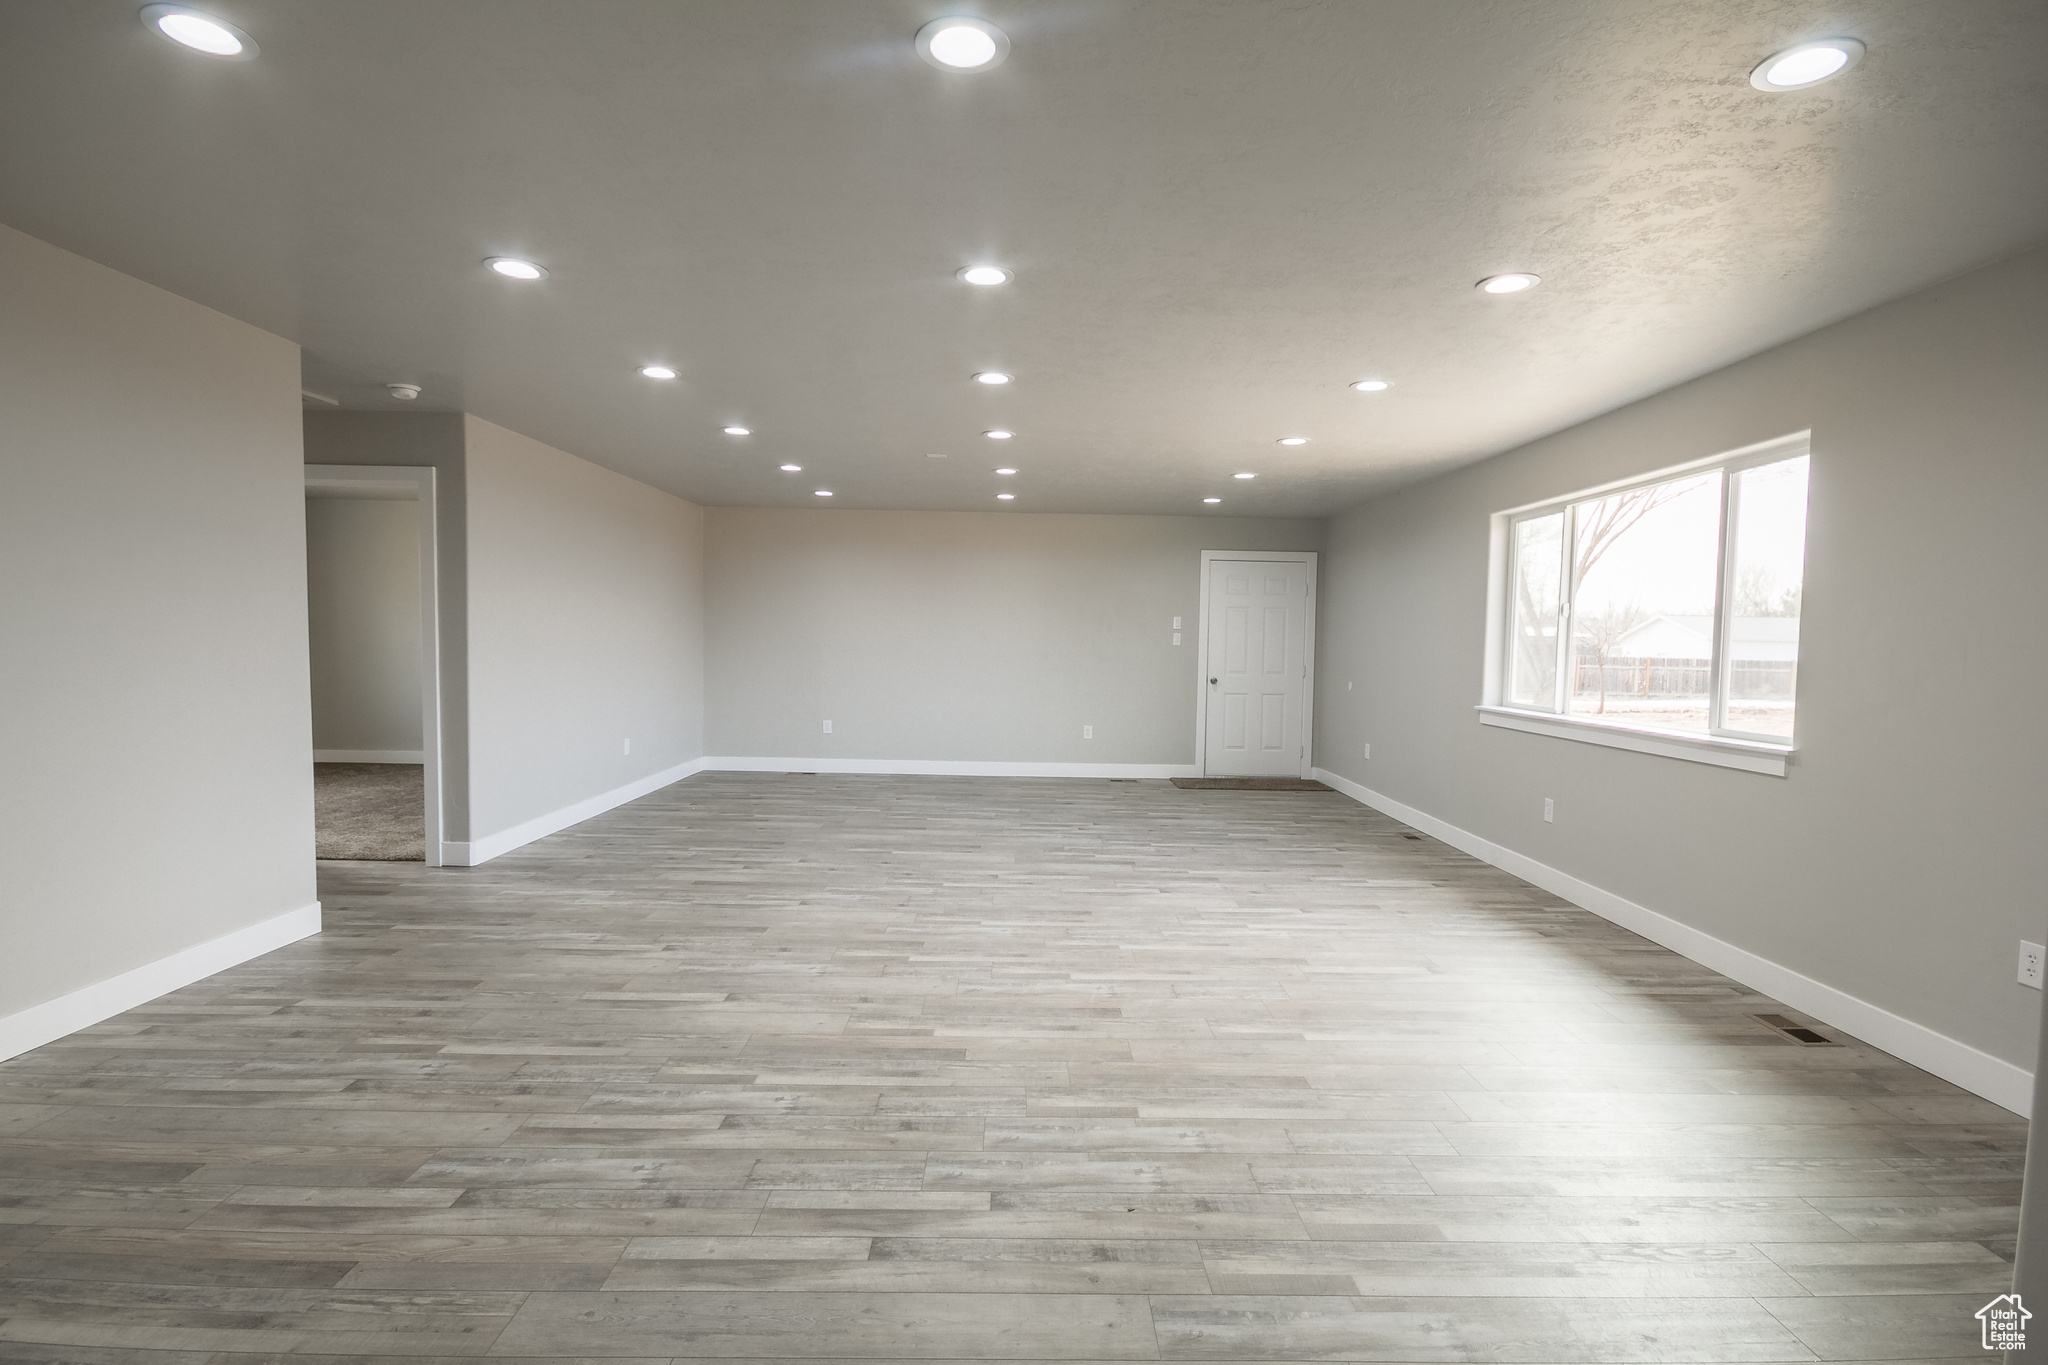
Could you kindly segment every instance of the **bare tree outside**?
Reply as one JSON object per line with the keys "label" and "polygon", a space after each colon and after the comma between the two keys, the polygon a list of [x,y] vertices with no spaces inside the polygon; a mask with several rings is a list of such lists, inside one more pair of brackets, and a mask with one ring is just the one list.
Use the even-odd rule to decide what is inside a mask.
{"label": "bare tree outside", "polygon": [[1559,629],[1564,516],[1562,512],[1518,523],[1515,534],[1513,583],[1515,597],[1511,627],[1514,648],[1510,661],[1509,693],[1515,702],[1554,710],[1560,655]]}
{"label": "bare tree outside", "polygon": [[1722,485],[1717,474],[1687,476],[1576,503],[1572,552],[1571,685],[1567,690],[1569,709],[1575,713],[1635,721],[1664,728],[1699,729],[1706,725],[1712,629],[1702,629],[1700,617],[1712,621]]}
{"label": "bare tree outside", "polygon": [[[1631,491],[1578,506],[1573,571],[1574,586],[1581,583],[1607,550],[1647,515],[1685,493],[1686,485],[1666,483]],[[1597,614],[1579,614],[1574,621],[1574,636],[1595,659],[1600,696],[1595,714],[1606,714],[1608,697],[1608,659],[1622,639],[1648,621],[1651,615],[1632,599],[1626,604],[1610,604]]]}
{"label": "bare tree outside", "polygon": [[1577,509],[1578,521],[1574,560],[1574,585],[1580,583],[1609,548],[1625,533],[1651,512],[1691,491],[1686,483],[1667,483],[1639,489],[1579,505]]}
{"label": "bare tree outside", "polygon": [[1578,616],[1575,625],[1575,638],[1582,645],[1581,656],[1590,655],[1594,660],[1599,682],[1599,700],[1595,714],[1606,714],[1608,687],[1608,661],[1620,643],[1629,635],[1651,619],[1652,614],[1631,601],[1626,604],[1611,605],[1601,613]]}
{"label": "bare tree outside", "polygon": [[1739,617],[1760,618],[1799,617],[1801,608],[1802,585],[1796,583],[1788,587],[1781,587],[1778,574],[1766,565],[1753,565],[1742,568],[1739,574],[1733,613]]}

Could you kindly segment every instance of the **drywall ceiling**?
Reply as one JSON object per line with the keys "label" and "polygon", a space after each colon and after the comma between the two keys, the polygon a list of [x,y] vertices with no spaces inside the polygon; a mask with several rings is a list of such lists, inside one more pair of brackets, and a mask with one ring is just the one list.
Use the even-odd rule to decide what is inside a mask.
{"label": "drywall ceiling", "polygon": [[[1381,489],[1500,450],[2048,237],[2048,8],[2038,0],[1599,0],[935,0],[206,0],[263,46],[257,61],[219,62],[164,42],[124,0],[9,0],[0,69],[0,221],[301,342],[309,384],[350,406],[400,410],[385,382],[421,383],[420,408],[461,408],[683,495],[716,504],[810,503],[827,486],[840,506],[996,508],[994,465],[1017,465],[1015,510],[1190,512],[1329,514]],[[983,74],[940,72],[914,55],[911,35],[932,16],[978,8],[1012,37],[1009,61]],[[1758,59],[1797,40],[1859,36],[1870,56],[1846,77],[1806,93],[1764,95],[1746,82]],[[492,254],[530,255],[553,272],[537,286],[499,280],[478,265]],[[1509,269],[1541,273],[1540,289],[1507,299],[1474,293],[1477,278]],[[1014,268],[1015,284],[976,291],[953,273],[982,260]],[[1002,391],[969,381],[988,367],[1017,374]],[[1345,385],[1374,375],[1396,386],[1370,398]],[[682,372],[671,384],[636,375],[650,361]]]}

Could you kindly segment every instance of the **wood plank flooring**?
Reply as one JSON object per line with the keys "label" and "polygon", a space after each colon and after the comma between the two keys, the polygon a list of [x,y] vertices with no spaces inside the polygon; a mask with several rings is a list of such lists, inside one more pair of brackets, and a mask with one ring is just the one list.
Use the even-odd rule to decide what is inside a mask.
{"label": "wood plank flooring", "polygon": [[862,1360],[1543,1362],[1977,1360],[1976,1308],[2007,1287],[2024,1123],[1870,1047],[1799,1048],[1747,1017],[1783,1007],[1334,794],[1179,790],[1168,783],[706,774],[475,869],[323,864],[327,932],[0,1066],[0,1361],[84,1365],[253,1365],[268,1361]]}

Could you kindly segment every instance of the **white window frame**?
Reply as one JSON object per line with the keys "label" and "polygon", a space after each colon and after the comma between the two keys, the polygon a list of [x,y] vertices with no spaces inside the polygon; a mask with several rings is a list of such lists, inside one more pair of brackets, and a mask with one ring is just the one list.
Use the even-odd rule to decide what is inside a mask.
{"label": "white window frame", "polygon": [[[1496,513],[1492,519],[1486,659],[1479,718],[1484,724],[1783,777],[1794,752],[1794,741],[1733,729],[1725,724],[1732,657],[1728,642],[1734,621],[1728,608],[1735,584],[1734,531],[1739,513],[1739,472],[1811,455],[1810,432],[1803,432]],[[1705,473],[1719,475],[1721,511],[1717,549],[1719,577],[1714,615],[1708,732],[1704,735],[1568,714],[1564,706],[1570,682],[1576,585],[1571,573],[1575,541],[1575,508],[1584,502]],[[1510,702],[1507,694],[1513,657],[1513,549],[1517,528],[1525,522],[1563,513],[1559,574],[1558,666],[1551,708]]]}

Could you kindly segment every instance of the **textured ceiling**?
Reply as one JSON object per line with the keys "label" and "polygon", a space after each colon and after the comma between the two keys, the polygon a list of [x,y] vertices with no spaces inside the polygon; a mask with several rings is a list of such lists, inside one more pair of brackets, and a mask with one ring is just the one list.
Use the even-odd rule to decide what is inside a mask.
{"label": "textured ceiling", "polygon": [[[1211,493],[1235,514],[1327,515],[1380,489],[1508,447],[2048,237],[2048,7],[2039,0],[1679,0],[1020,0],[948,7],[946,0],[219,0],[208,5],[262,43],[256,62],[214,62],[156,38],[123,0],[6,0],[0,66],[0,220],[304,344],[308,382],[352,406],[394,408],[385,381],[424,384],[420,407],[461,408],[702,502],[807,503],[826,485],[840,506],[994,508],[992,465],[1015,463],[1019,510],[1191,512]],[[1792,42],[1836,33],[1863,38],[1870,56],[1846,77],[1810,92],[1768,96],[1746,83],[1755,61]],[[978,9],[1012,36],[1010,60],[985,74],[941,73],[916,58],[909,39],[932,16]],[[554,273],[538,286],[493,278],[477,262],[499,253],[532,256]],[[1490,299],[1470,286],[1504,269],[1543,275],[1532,294]],[[976,291],[952,273],[983,259],[1017,270],[1012,286]],[[1004,391],[969,382],[985,367],[1017,373]],[[1397,384],[1369,398],[1344,387],[1366,375]],[[651,361],[682,371],[666,385],[636,376]]]}

